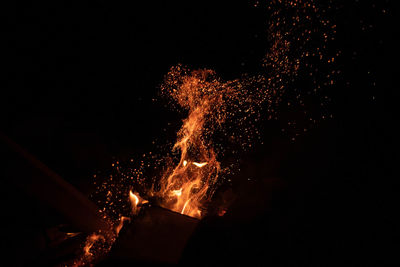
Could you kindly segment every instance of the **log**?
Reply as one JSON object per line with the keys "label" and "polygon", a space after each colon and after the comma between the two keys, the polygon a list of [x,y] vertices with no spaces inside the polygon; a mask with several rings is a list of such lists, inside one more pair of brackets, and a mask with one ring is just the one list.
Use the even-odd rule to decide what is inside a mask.
{"label": "log", "polygon": [[[5,167],[7,168],[6,175],[3,179],[8,179],[19,188],[30,195],[39,199],[57,211],[73,226],[81,231],[89,234],[95,232],[100,231],[107,234],[112,232],[112,227],[111,223],[104,219],[99,211],[98,207],[83,194],[40,161],[5,135],[0,132],[0,150],[7,163]],[[21,192],[16,192],[17,197]]]}
{"label": "log", "polygon": [[119,237],[113,247],[108,258],[101,263],[100,266],[128,266],[134,264],[140,265],[157,264],[178,264],[189,239],[195,231],[200,221],[197,219],[184,215],[156,206],[151,206],[144,210],[143,214],[134,219],[131,223],[124,226]]}

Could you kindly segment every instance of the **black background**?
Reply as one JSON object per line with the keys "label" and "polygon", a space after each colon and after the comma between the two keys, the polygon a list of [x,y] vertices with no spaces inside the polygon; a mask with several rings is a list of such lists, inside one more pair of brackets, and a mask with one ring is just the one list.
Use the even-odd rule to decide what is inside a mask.
{"label": "black background", "polygon": [[[170,67],[178,63],[214,69],[224,79],[236,78],[242,73],[256,70],[267,46],[265,27],[267,18],[248,1],[165,1],[127,2],[85,1],[73,2],[56,1],[52,3],[27,2],[10,4],[1,8],[2,24],[0,91],[0,130],[24,147],[84,193],[91,192],[91,175],[96,171],[107,169],[114,158],[129,158],[147,151],[154,139],[167,142],[172,141],[184,115],[169,110],[164,100],[158,100],[158,87]],[[206,221],[191,241],[183,258],[184,263],[199,261],[206,264],[215,261],[290,265],[365,264],[386,264],[398,261],[397,200],[397,178],[396,120],[393,111],[397,105],[398,94],[395,80],[398,70],[396,38],[399,32],[396,26],[394,1],[334,1],[339,9],[333,12],[338,31],[334,48],[343,52],[337,63],[343,74],[329,93],[333,100],[330,107],[335,118],[322,122],[292,142],[281,131],[287,121],[265,122],[262,126],[264,143],[243,156],[243,164],[233,189],[238,198],[225,216],[217,220]],[[2,239],[2,247],[23,259],[32,249],[28,236],[51,223],[51,215],[36,216],[42,207],[28,206],[2,176],[2,220],[8,222],[8,230]]]}

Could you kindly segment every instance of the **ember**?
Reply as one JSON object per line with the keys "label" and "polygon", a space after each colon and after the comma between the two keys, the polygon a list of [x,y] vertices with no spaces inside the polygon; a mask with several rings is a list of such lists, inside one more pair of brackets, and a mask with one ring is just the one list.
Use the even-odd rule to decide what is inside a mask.
{"label": "ember", "polygon": [[[76,266],[94,263],[103,255],[110,251],[114,242],[123,229],[124,223],[144,220],[141,213],[146,212],[146,206],[160,206],[176,213],[199,219],[207,215],[208,204],[212,201],[218,186],[226,182],[238,166],[240,152],[251,148],[259,137],[258,124],[264,117],[263,113],[266,109],[269,118],[277,118],[283,95],[292,89],[292,85],[301,71],[310,73],[310,81],[312,85],[307,92],[315,90],[328,79],[331,86],[334,81],[332,73],[322,78],[314,64],[323,61],[332,64],[337,54],[332,56],[324,53],[328,40],[334,36],[335,26],[328,20],[320,19],[322,13],[313,1],[298,0],[294,1],[279,0],[265,3],[270,20],[268,30],[270,45],[261,61],[261,72],[245,74],[235,79],[223,79],[212,69],[204,68],[195,70],[182,64],[171,67],[161,85],[161,94],[175,108],[185,112],[186,117],[182,121],[182,126],[177,132],[176,140],[167,153],[152,153],[144,154],[142,160],[138,160],[139,166],[125,167],[123,163],[116,160],[112,165],[114,173],[104,178],[96,177],[97,189],[93,197],[99,205],[102,218],[113,226],[107,232],[98,230],[90,233],[82,247],[82,253],[73,264]],[[304,107],[303,91],[295,91],[295,96],[287,105],[297,104]],[[227,207],[220,207],[214,215],[223,216],[227,211]],[[225,165],[223,160],[229,156],[236,162]],[[319,47],[309,46],[310,42],[320,43]],[[164,216],[177,216],[163,210]]]}
{"label": "ember", "polygon": [[[232,80],[223,80],[212,69],[203,69],[193,70],[180,64],[171,68],[160,88],[162,95],[170,101],[172,107],[185,110],[188,114],[177,134],[177,139],[170,152],[164,155],[151,153],[144,155],[138,168],[125,170],[117,160],[112,166],[117,170],[117,176],[112,176],[100,185],[98,193],[107,192],[105,202],[100,204],[106,214],[114,214],[115,220],[123,222],[121,215],[128,212],[124,205],[117,207],[115,203],[124,203],[127,187],[133,188],[139,192],[129,191],[130,213],[134,216],[138,215],[142,205],[152,199],[152,203],[182,214],[201,219],[207,214],[207,203],[210,203],[218,186],[226,181],[237,165],[222,166],[220,161],[227,153],[237,158],[239,151],[249,149],[258,137],[257,122],[262,119],[262,110],[266,108],[270,118],[277,117],[278,109],[282,98],[300,71],[319,71],[308,61],[308,57],[314,57],[321,61],[328,55],[323,54],[329,35],[333,35],[335,26],[328,21],[322,21],[323,26],[313,26],[311,21],[322,14],[313,1],[275,1],[267,4],[268,9],[271,13],[271,20],[268,30],[271,46],[262,61],[263,73],[255,75],[248,75]],[[293,102],[303,105],[302,92],[298,92]],[[321,47],[310,47],[306,44],[312,41],[321,43]],[[226,212],[226,208],[221,208],[216,215],[223,216]],[[314,86],[319,86],[320,82],[313,79]],[[154,168],[152,173],[147,172],[149,168]],[[117,226],[118,233],[122,226]],[[330,56],[330,62],[334,62]],[[329,80],[333,76],[328,75]]]}
{"label": "ember", "polygon": [[328,265],[327,260],[361,265],[376,254],[377,265],[390,264],[390,252],[396,251],[393,245],[395,203],[391,171],[396,165],[392,142],[396,139],[395,118],[390,109],[395,106],[397,50],[393,1],[250,0],[246,1],[141,1],[133,4],[98,1],[94,3],[33,2],[27,5],[5,4],[4,10],[3,53],[0,141],[2,160],[1,198],[3,221],[2,241],[3,261],[15,266],[103,266],[160,264],[203,265],[244,263],[249,266],[302,265]]}

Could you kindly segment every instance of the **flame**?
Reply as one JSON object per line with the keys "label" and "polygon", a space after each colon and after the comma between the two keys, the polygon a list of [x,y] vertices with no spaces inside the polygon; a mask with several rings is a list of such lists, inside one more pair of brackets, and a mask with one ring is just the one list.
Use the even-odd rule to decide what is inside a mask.
{"label": "flame", "polygon": [[120,231],[124,225],[124,224],[126,221],[130,221],[130,218],[129,217],[121,216],[119,224],[117,225],[115,229],[116,235],[118,235]]}
{"label": "flame", "polygon": [[131,191],[128,193],[130,194],[130,198],[132,205],[132,206],[136,208],[139,203],[139,199],[138,196],[137,196]]}
{"label": "flame", "polygon": [[77,233],[74,232],[72,233],[66,233],[67,237],[71,238],[79,235],[80,234],[82,233],[80,232],[75,232]]}
{"label": "flame", "polygon": [[194,165],[200,168],[201,168],[209,163],[205,162],[201,163],[193,162],[193,166]]}
{"label": "flame", "polygon": [[201,211],[202,210],[197,210],[197,214],[199,218],[200,217],[202,216]]}
{"label": "flame", "polygon": [[[224,150],[225,142],[212,144],[214,130],[218,129],[221,136],[245,149],[252,146],[252,136],[260,136],[253,123],[262,118],[260,111],[265,108],[268,112],[268,119],[278,118],[278,110],[285,92],[301,73],[310,73],[310,80],[307,79],[298,84],[313,84],[306,93],[317,92],[323,83],[333,85],[334,70],[326,76],[313,61],[333,63],[336,58],[328,56],[327,42],[332,39],[337,27],[321,17],[326,10],[318,8],[315,0],[278,0],[276,1],[267,1],[268,10],[272,10],[271,21],[268,25],[269,41],[271,46],[262,60],[262,72],[254,75],[250,74],[231,81],[223,81],[216,76],[214,71],[206,69],[192,71],[180,65],[171,68],[161,88],[163,94],[168,96],[179,106],[187,111],[188,115],[177,135],[173,150],[180,153],[174,164],[167,165],[159,178],[159,184],[152,184],[146,195],[160,199],[162,207],[190,216],[200,218],[204,215],[204,206],[213,196],[221,170],[218,157],[228,150],[237,156],[237,150],[231,147]],[[83,251],[88,258],[78,262],[82,266],[88,263],[105,239],[109,242],[103,246],[103,251],[109,250],[116,236],[93,234],[87,240]],[[149,202],[130,190],[129,198],[132,208],[132,215],[137,214],[142,204]],[[304,94],[299,90],[295,90],[295,99],[287,104],[296,103],[304,106]],[[115,229],[117,236],[128,217],[120,217],[119,222]],[[218,216],[224,216],[227,210],[225,206],[218,211]],[[109,211],[114,208],[114,202],[107,202]],[[113,197],[112,191],[107,191],[107,200]],[[308,114],[305,119],[315,122],[317,121]],[[118,162],[112,165],[119,172]],[[222,126],[226,121],[234,126]],[[137,182],[142,185],[143,179]],[[114,181],[110,179],[112,186]]]}
{"label": "flame", "polygon": [[137,214],[139,210],[138,204],[139,206],[140,201],[139,197],[131,191],[129,191],[129,197],[132,207],[132,212],[133,214]]}
{"label": "flame", "polygon": [[182,188],[178,189],[180,190],[172,190],[172,194],[179,197],[182,195]]}
{"label": "flame", "polygon": [[188,199],[185,203],[181,212],[181,214],[186,214],[184,212],[188,203],[189,203],[190,199]]}
{"label": "flame", "polygon": [[84,250],[85,256],[91,256],[93,255],[90,250],[96,242],[100,240],[104,240],[105,239],[104,236],[103,236],[99,234],[93,233],[93,234],[89,236],[84,247]]}
{"label": "flame", "polygon": [[[215,80],[210,83],[204,82],[208,78],[213,77],[213,72],[208,70],[196,71],[193,75],[185,77],[181,85],[175,90],[171,90],[172,87],[165,88],[179,104],[189,110],[189,114],[178,133],[178,138],[172,149],[180,151],[180,159],[178,163],[175,167],[169,166],[167,171],[161,180],[161,188],[157,193],[163,201],[162,206],[177,212],[194,217],[200,218],[202,205],[212,196],[213,187],[217,180],[220,169],[220,165],[216,158],[216,154],[213,149],[212,144],[207,141],[205,137],[209,130],[208,126],[211,119],[215,118],[216,110],[224,105],[222,98],[225,90],[219,91],[221,85]],[[221,116],[219,122],[224,121]]]}

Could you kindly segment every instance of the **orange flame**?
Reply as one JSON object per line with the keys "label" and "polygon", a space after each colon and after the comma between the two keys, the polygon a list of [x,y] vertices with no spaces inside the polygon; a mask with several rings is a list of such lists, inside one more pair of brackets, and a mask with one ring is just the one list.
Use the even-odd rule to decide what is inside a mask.
{"label": "orange flame", "polygon": [[104,240],[104,236],[103,236],[99,234],[93,233],[93,234],[89,236],[86,243],[84,247],[84,251],[85,255],[86,256],[88,257],[93,255],[91,251],[90,251],[93,245],[99,240]]}
{"label": "orange flame", "polygon": [[70,238],[77,236],[80,234],[81,234],[81,232],[78,232],[74,233],[66,233],[67,237]]}
{"label": "orange flame", "polygon": [[130,218],[128,217],[122,216],[120,219],[120,221],[118,225],[117,225],[115,229],[116,235],[118,235],[120,231],[124,225],[124,224],[126,221],[130,221]]}
{"label": "orange flame", "polygon": [[[206,69],[194,71],[190,71],[180,65],[173,67],[166,77],[165,82],[162,86],[162,92],[171,97],[180,106],[188,111],[188,117],[184,120],[173,149],[180,151],[180,158],[176,165],[167,167],[161,178],[160,185],[153,185],[147,195],[160,198],[164,207],[183,214],[199,218],[203,217],[203,206],[213,195],[220,171],[220,164],[217,160],[217,152],[221,153],[221,143],[215,152],[211,142],[213,130],[220,126],[226,121],[234,122],[235,128],[228,128],[224,130],[225,136],[234,141],[246,140],[239,145],[243,147],[252,147],[250,135],[255,133],[252,124],[248,127],[243,127],[248,122],[256,121],[261,117],[259,113],[265,103],[270,118],[277,118],[277,110],[288,84],[296,79],[300,68],[304,67],[302,73],[310,73],[314,77],[322,77],[323,73],[318,71],[314,64],[309,64],[318,58],[321,62],[326,59],[332,63],[336,60],[332,57],[327,58],[324,52],[326,43],[331,39],[327,32],[321,30],[332,26],[332,32],[336,32],[336,25],[331,25],[328,20],[321,19],[319,10],[324,10],[316,7],[314,0],[300,0],[286,1],[269,1],[268,9],[273,10],[269,30],[271,45],[270,49],[263,59],[262,67],[266,72],[251,76],[245,75],[239,79],[224,82],[217,78],[214,72]],[[77,262],[83,265],[88,262],[96,254],[94,250],[107,240],[110,245],[117,237],[98,234],[93,234],[87,240],[84,249],[85,255],[89,260]],[[130,190],[129,195],[133,215],[137,214],[142,204],[148,202]],[[121,217],[115,231],[117,235],[123,226],[126,217]],[[320,81],[312,77],[313,87],[315,93],[320,86]],[[296,103],[303,105],[302,94],[296,91]],[[322,46],[306,45],[312,40],[317,42],[322,40]],[[218,211],[218,216],[224,216],[227,210],[225,206]],[[330,73],[326,78],[331,86],[334,82]],[[109,250],[111,246],[106,243],[105,248]],[[112,193],[108,190],[107,197],[111,197]],[[311,22],[321,27],[310,26]],[[316,119],[308,118],[315,123]],[[242,129],[239,133],[234,129]],[[285,14],[291,14],[287,18]],[[317,22],[323,23],[324,27]],[[306,60],[310,57],[311,61]]]}
{"label": "orange flame", "polygon": [[[217,180],[220,169],[220,165],[216,158],[216,154],[212,146],[205,137],[210,132],[209,123],[212,119],[214,125],[223,122],[224,118],[222,114],[219,110],[224,106],[224,101],[222,96],[232,88],[225,87],[213,76],[215,74],[209,70],[193,71],[190,75],[181,75],[183,82],[175,89],[176,83],[167,84],[164,88],[179,104],[189,110],[188,118],[183,121],[183,125],[178,134],[178,139],[173,147],[173,150],[179,150],[181,154],[178,164],[174,167],[169,167],[161,181],[161,188],[157,193],[163,201],[162,205],[167,208],[180,213],[194,217],[200,218],[203,203],[211,198],[213,187]],[[178,71],[181,71],[180,67],[176,67]],[[173,76],[177,77],[181,74]]]}

